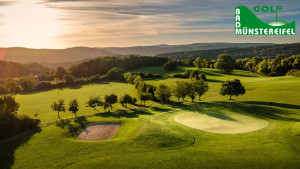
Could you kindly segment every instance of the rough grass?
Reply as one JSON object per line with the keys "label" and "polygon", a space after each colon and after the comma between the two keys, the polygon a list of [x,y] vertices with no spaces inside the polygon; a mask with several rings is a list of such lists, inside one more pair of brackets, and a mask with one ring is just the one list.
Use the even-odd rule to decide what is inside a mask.
{"label": "rough grass", "polygon": [[[299,112],[300,108],[299,96],[300,92],[300,79],[295,77],[260,77],[244,71],[235,71],[233,75],[224,75],[215,70],[205,69],[203,71],[209,80],[209,92],[202,97],[202,101],[191,103],[189,99],[182,103],[177,103],[175,97],[168,105],[161,105],[151,101],[146,102],[147,107],[135,106],[126,109],[116,104],[112,112],[106,112],[102,109],[94,110],[83,106],[90,95],[104,95],[112,92],[118,95],[126,93],[135,95],[134,86],[123,83],[109,83],[85,85],[67,89],[48,91],[15,96],[21,105],[20,113],[31,115],[38,113],[44,124],[56,120],[56,113],[51,111],[49,106],[52,101],[61,98],[68,100],[75,98],[79,99],[80,107],[79,115],[94,115],[93,117],[83,118],[69,123],[79,132],[87,125],[106,122],[117,122],[121,124],[119,130],[111,140],[99,142],[89,142],[78,140],[69,130],[58,125],[50,125],[35,133],[30,134],[4,145],[0,145],[0,168],[142,168],[270,168],[299,168],[300,138]],[[229,116],[231,112],[241,115],[268,121],[269,125],[262,129],[246,133],[234,134],[216,134],[195,129],[179,124],[173,118],[183,112],[201,113],[206,112],[221,112],[227,111]],[[222,81],[236,78],[240,79],[247,89],[246,95],[238,97],[233,101],[228,101],[228,97],[220,96],[219,91]],[[148,80],[148,83],[158,84],[162,82],[172,86],[177,79]],[[160,67],[151,67],[138,70],[139,71],[162,71]],[[63,118],[69,118],[74,116],[69,112],[61,113]],[[167,75],[175,72],[172,71],[163,73]],[[220,114],[216,114],[216,118],[220,117]],[[182,73],[185,68],[181,68]]]}

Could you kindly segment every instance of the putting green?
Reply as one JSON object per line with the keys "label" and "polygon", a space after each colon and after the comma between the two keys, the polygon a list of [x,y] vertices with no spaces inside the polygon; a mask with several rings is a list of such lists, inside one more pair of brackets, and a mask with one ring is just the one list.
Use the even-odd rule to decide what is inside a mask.
{"label": "putting green", "polygon": [[244,133],[253,131],[261,129],[266,127],[269,123],[268,121],[236,113],[232,112],[216,112],[218,113],[209,112],[204,114],[192,112],[184,112],[174,117],[175,121],[184,125],[192,128],[214,133],[229,134]]}

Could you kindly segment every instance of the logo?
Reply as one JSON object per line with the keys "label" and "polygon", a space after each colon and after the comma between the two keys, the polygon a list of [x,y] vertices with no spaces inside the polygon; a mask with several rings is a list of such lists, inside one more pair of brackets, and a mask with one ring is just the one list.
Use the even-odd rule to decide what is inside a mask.
{"label": "logo", "polygon": [[260,20],[250,9],[245,6],[239,6],[235,8],[235,34],[238,35],[295,35],[295,21],[288,23],[284,21],[280,20],[278,20],[278,11],[282,10],[284,6],[255,6],[253,9],[254,12],[261,13],[265,13],[269,12],[275,14],[275,20],[273,20],[266,22],[266,23]]}

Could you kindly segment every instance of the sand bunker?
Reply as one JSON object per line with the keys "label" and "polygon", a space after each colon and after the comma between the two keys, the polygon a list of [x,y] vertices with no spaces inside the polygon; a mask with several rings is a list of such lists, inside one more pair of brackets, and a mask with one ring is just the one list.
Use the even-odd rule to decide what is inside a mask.
{"label": "sand bunker", "polygon": [[214,133],[230,134],[243,133],[249,132],[261,129],[266,127],[269,123],[268,121],[248,116],[236,113],[231,112],[213,113],[208,113],[204,114],[191,112],[185,112],[174,117],[174,120],[184,125],[192,128],[201,130]]}
{"label": "sand bunker", "polygon": [[82,131],[78,136],[77,138],[81,140],[94,141],[102,141],[111,139],[115,134],[119,128],[119,123],[110,122],[108,123],[100,123],[89,126]]}

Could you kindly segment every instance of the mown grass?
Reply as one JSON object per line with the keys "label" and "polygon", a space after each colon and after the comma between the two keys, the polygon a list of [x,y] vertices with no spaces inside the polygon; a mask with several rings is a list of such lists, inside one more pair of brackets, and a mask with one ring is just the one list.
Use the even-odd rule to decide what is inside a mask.
{"label": "mown grass", "polygon": [[[146,102],[147,107],[139,106],[132,106],[126,110],[116,103],[112,112],[106,112],[102,109],[94,110],[84,105],[90,95],[99,95],[103,97],[106,94],[113,93],[120,95],[127,93],[132,95],[136,94],[133,86],[125,83],[108,83],[87,85],[64,89],[25,94],[16,96],[17,101],[21,104],[20,113],[30,115],[38,114],[43,124],[57,120],[57,113],[50,110],[51,101],[62,98],[68,101],[74,98],[79,99],[80,107],[79,115],[95,115],[84,119],[83,124],[79,121],[71,123],[80,130],[86,125],[101,122],[117,122],[121,124],[119,130],[112,140],[100,142],[88,142],[78,140],[67,131],[54,124],[43,128],[38,132],[27,135],[19,139],[0,146],[0,168],[142,168],[269,168],[299,168],[300,138],[300,117],[299,113],[300,107],[300,79],[295,77],[262,77],[243,71],[236,71],[231,75],[225,75],[211,69],[203,69],[202,72],[207,75],[210,89],[202,98],[202,100],[192,104],[189,99],[182,103],[176,103],[177,99],[173,98],[171,104],[161,105],[151,101]],[[180,113],[189,111],[197,113],[230,111],[266,120],[270,123],[266,128],[248,133],[236,134],[216,134],[190,128],[175,122],[173,118]],[[247,90],[246,95],[236,98],[232,101],[228,101],[228,97],[220,96],[219,91],[222,81],[239,78]],[[188,67],[183,67],[176,71],[167,72],[160,67],[149,67],[135,71],[157,73],[167,75],[184,71]],[[168,78],[169,79],[151,80],[146,82],[154,84],[164,83],[171,85],[178,79]],[[61,113],[62,118],[70,118],[74,116],[69,112]]]}

